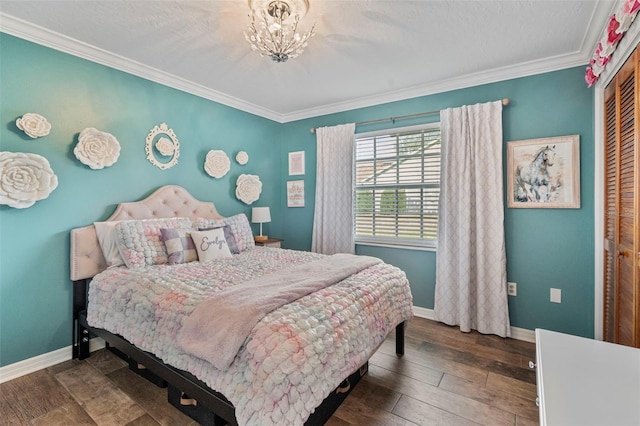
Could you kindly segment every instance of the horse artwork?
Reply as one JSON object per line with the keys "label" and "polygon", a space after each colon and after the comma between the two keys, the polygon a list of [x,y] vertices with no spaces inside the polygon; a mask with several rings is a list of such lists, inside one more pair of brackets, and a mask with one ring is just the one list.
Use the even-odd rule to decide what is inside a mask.
{"label": "horse artwork", "polygon": [[508,159],[508,207],[533,208],[578,208],[580,204],[579,197],[579,135],[572,136],[537,139],[525,141],[516,141],[508,142],[507,148]]}
{"label": "horse artwork", "polygon": [[516,165],[515,173],[515,181],[514,196],[517,201],[522,202],[546,202],[551,201],[559,196],[559,192],[563,190],[562,177],[558,176],[552,177],[550,169],[554,166],[556,159],[555,145],[551,146],[547,145],[539,149],[531,162]]}

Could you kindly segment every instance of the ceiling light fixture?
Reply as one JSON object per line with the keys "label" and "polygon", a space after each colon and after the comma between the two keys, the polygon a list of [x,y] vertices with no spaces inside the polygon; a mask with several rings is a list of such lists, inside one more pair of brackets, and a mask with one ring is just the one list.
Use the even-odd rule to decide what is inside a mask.
{"label": "ceiling light fixture", "polygon": [[251,21],[249,29],[244,34],[246,39],[250,44],[253,50],[257,51],[262,57],[267,56],[276,62],[284,62],[291,58],[297,58],[308,44],[308,39],[314,35],[315,25],[307,32],[302,35],[297,32],[298,21],[306,14],[309,7],[308,0],[248,0],[251,11]]}

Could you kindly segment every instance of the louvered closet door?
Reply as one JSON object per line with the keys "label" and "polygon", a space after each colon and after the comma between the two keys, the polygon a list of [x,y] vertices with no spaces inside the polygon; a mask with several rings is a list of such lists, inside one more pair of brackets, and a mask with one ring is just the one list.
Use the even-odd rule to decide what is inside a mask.
{"label": "louvered closet door", "polygon": [[640,286],[639,282],[640,226],[638,215],[640,204],[639,164],[640,160],[638,119],[640,106],[639,92],[638,52],[635,52],[621,69],[605,92],[605,243],[604,336],[606,340],[626,345],[640,347]]}
{"label": "louvered closet door", "polygon": [[616,256],[615,252],[616,246],[615,241],[617,225],[617,154],[616,132],[617,126],[616,87],[613,82],[605,90],[604,114],[605,118],[605,154],[604,189],[605,209],[604,216],[605,220],[604,229],[604,290],[603,295],[604,303],[603,340],[610,342],[615,342],[616,286]]}

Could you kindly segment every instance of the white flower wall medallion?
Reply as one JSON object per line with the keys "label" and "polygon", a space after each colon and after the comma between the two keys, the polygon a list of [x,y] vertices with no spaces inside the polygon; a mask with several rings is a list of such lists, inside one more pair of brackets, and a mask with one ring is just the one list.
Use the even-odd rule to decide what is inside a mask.
{"label": "white flower wall medallion", "polygon": [[172,141],[166,137],[162,137],[156,142],[155,147],[162,156],[168,156],[173,155],[174,151],[175,151],[175,147]]}
{"label": "white flower wall medallion", "polygon": [[236,197],[240,200],[246,204],[250,204],[258,200],[261,193],[262,187],[262,183],[257,175],[241,174],[238,178],[236,182]]}
{"label": "white flower wall medallion", "polygon": [[45,136],[49,134],[51,129],[51,125],[46,118],[38,114],[34,113],[26,113],[21,117],[16,120],[16,126],[31,138],[36,138]]}
{"label": "white flower wall medallion", "polygon": [[239,151],[236,155],[236,157],[235,158],[237,163],[241,165],[246,165],[249,159],[248,154],[244,151]]}
{"label": "white flower wall medallion", "polygon": [[[157,167],[164,170],[172,167],[178,163],[179,151],[180,146],[179,141],[172,129],[170,129],[166,123],[162,123],[158,126],[155,126],[149,133],[146,138],[145,152],[149,161]],[[171,157],[168,160],[162,157]]]}
{"label": "white flower wall medallion", "polygon": [[19,209],[30,207],[38,200],[46,199],[58,185],[58,180],[46,158],[37,154],[2,151],[0,155],[0,203]]}
{"label": "white flower wall medallion", "polygon": [[224,151],[218,150],[210,150],[207,154],[205,160],[204,168],[207,173],[211,176],[215,178],[220,178],[227,174],[230,169],[230,161],[228,157]]}
{"label": "white flower wall medallion", "polygon": [[113,165],[119,158],[121,148],[119,143],[113,135],[93,128],[87,128],[80,132],[77,143],[74,149],[74,153],[77,159],[84,164],[95,170]]}

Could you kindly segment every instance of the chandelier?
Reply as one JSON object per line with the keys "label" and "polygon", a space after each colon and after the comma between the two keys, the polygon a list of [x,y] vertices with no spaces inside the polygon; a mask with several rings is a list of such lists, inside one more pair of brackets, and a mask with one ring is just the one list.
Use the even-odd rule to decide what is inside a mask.
{"label": "chandelier", "polygon": [[308,39],[314,35],[315,24],[308,32],[301,34],[297,32],[298,21],[307,13],[309,5],[308,0],[248,0],[252,11],[250,15],[251,19],[250,27],[244,34],[252,49],[256,51],[262,56],[267,56],[276,62],[284,62],[291,58],[295,58],[299,56],[307,45]]}

